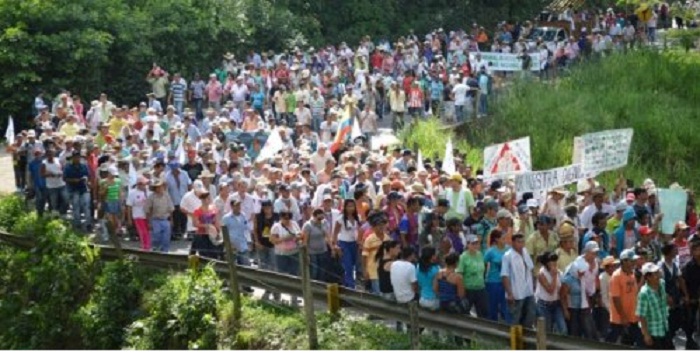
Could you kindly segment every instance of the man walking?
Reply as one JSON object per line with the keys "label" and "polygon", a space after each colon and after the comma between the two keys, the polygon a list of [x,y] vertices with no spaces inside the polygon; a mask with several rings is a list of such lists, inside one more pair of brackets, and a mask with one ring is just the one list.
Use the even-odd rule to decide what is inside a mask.
{"label": "man walking", "polygon": [[534,300],[533,270],[534,266],[533,262],[524,246],[524,236],[517,232],[512,238],[512,249],[506,252],[502,260],[501,274],[502,282],[506,291],[506,296],[514,325],[521,325],[526,328],[530,328],[534,325],[536,308]]}
{"label": "man walking", "polygon": [[71,157],[71,163],[64,168],[64,178],[66,182],[70,202],[72,207],[73,225],[77,230],[81,225],[81,214],[85,215],[85,230],[89,232],[92,225],[92,217],[90,213],[90,193],[87,188],[87,183],[89,179],[89,175],[88,168],[86,164],[81,163],[81,151],[75,150]]}

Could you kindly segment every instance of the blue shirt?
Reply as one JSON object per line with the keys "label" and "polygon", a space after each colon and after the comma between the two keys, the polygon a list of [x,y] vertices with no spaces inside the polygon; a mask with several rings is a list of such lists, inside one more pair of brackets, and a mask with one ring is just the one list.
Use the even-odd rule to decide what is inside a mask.
{"label": "blue shirt", "polygon": [[185,93],[187,88],[186,84],[181,80],[177,82],[172,82],[170,88],[172,96],[174,102],[184,102],[185,97]]}
{"label": "blue shirt", "polygon": [[265,97],[264,93],[261,91],[254,93],[251,96],[252,100],[252,104],[254,108],[259,109],[263,108],[263,105]]}
{"label": "blue shirt", "polygon": [[434,101],[438,101],[441,99],[444,88],[443,84],[441,81],[437,80],[433,80],[430,87],[431,89],[431,99]]}
{"label": "blue shirt", "polygon": [[29,164],[28,169],[29,169],[33,184],[36,189],[46,189],[46,182],[45,178],[41,176],[40,172],[43,160],[43,156],[42,158],[32,160]]}
{"label": "blue shirt", "polygon": [[507,252],[510,247],[506,245],[503,250],[499,250],[497,246],[491,246],[486,252],[484,256],[484,263],[490,264],[486,274],[485,283],[502,283],[501,276],[500,277],[503,256]]}
{"label": "blue shirt", "polygon": [[[89,174],[88,169],[86,165],[81,163],[82,164],[75,165],[71,163],[67,165],[64,169],[64,177],[66,180],[71,179],[79,179],[84,177],[89,178]],[[67,188],[69,193],[79,193],[81,194],[87,192],[87,179],[81,180],[77,183],[66,182]]]}
{"label": "blue shirt", "polygon": [[437,295],[435,293],[433,289],[433,281],[439,271],[439,265],[434,265],[429,268],[428,272],[422,272],[418,266],[416,266],[416,274],[417,282],[419,287],[421,299],[429,300],[433,300],[437,299]]}
{"label": "blue shirt", "polygon": [[230,240],[233,248],[239,252],[248,252],[248,237],[250,234],[250,226],[248,221],[243,214],[235,215],[232,212],[223,216],[222,223],[228,231]]}
{"label": "blue shirt", "polygon": [[[181,170],[177,180],[171,171],[167,173],[165,179],[167,187],[168,192],[174,205],[180,206],[179,205],[183,197],[188,191],[188,185],[192,183],[187,173]],[[179,181],[179,188],[178,185],[178,179]]]}

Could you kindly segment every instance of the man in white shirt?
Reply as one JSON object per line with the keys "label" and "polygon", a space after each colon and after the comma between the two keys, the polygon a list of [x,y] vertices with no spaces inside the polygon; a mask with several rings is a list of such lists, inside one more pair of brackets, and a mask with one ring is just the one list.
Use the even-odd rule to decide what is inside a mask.
{"label": "man in white shirt", "polygon": [[603,190],[599,189],[594,189],[592,197],[592,203],[585,208],[581,214],[580,218],[580,222],[584,229],[588,229],[589,231],[593,229],[592,218],[595,213],[600,212],[605,213],[609,218],[615,214],[615,208],[611,205],[605,203],[605,194]]}
{"label": "man in white shirt", "polygon": [[194,182],[192,189],[185,194],[180,202],[179,207],[181,211],[187,218],[187,240],[192,239],[194,234],[196,230],[193,223],[193,212],[201,206],[201,201],[199,195],[205,191],[203,184],[200,180]]}
{"label": "man in white shirt", "polygon": [[[258,199],[252,195],[248,194],[248,190],[249,184],[247,179],[242,179],[235,183],[236,192],[232,194],[229,200],[229,204],[232,199],[237,199],[240,203],[242,213],[248,221],[254,221],[255,214],[259,213],[261,208]],[[250,225],[251,232],[253,227],[251,223]]]}
{"label": "man in white shirt", "polygon": [[295,198],[291,197],[288,185],[283,184],[279,186],[279,198],[275,200],[274,205],[274,209],[275,213],[286,212],[292,213],[292,218],[294,221],[298,221],[301,219],[301,215],[298,202]]}
{"label": "man in white shirt", "polygon": [[458,122],[464,122],[464,108],[466,104],[466,96],[468,92],[469,88],[466,84],[464,80],[460,78],[459,82],[453,87],[452,91],[453,99],[455,103],[455,115]]}
{"label": "man in white shirt", "polygon": [[505,253],[502,260],[501,276],[504,287],[506,291],[506,298],[511,308],[513,324],[529,328],[533,327],[535,319],[536,306],[534,300],[533,277],[533,272],[534,265],[527,250],[524,246],[524,236],[520,233],[516,233],[512,238],[512,248]]}
{"label": "man in white shirt", "polygon": [[411,247],[405,247],[401,253],[401,259],[396,261],[391,264],[390,273],[390,278],[396,300],[400,304],[407,304],[415,299],[418,288],[416,273],[416,266],[414,265],[416,258],[414,249]]}
{"label": "man in white shirt", "polygon": [[314,174],[322,170],[326,167],[326,164],[329,159],[334,159],[332,155],[327,148],[327,145],[324,143],[319,143],[317,146],[317,151],[311,155],[309,159],[312,166],[312,170]]}

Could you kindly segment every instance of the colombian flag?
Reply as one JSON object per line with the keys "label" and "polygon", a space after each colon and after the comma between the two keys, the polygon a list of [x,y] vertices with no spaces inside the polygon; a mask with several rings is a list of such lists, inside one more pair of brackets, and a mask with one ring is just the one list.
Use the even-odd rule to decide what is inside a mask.
{"label": "colombian flag", "polygon": [[344,112],[343,116],[341,120],[334,140],[330,147],[331,153],[334,153],[343,146],[351,132],[352,128],[352,118],[351,111],[346,108]]}

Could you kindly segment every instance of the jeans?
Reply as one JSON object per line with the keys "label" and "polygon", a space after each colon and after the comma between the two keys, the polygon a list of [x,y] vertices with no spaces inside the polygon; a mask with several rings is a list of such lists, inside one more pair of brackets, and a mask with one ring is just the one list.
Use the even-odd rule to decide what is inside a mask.
{"label": "jeans", "polygon": [[370,290],[372,294],[376,294],[377,295],[381,294],[380,288],[379,281],[378,279],[371,279],[369,280],[371,289]]}
{"label": "jeans", "polygon": [[482,116],[486,115],[487,113],[488,94],[481,94],[479,95],[478,106],[478,114]]}
{"label": "jeans", "polygon": [[238,265],[245,266],[251,266],[249,252],[247,251],[237,251],[235,254],[236,262]]}
{"label": "jeans", "polygon": [[486,282],[486,290],[488,294],[489,310],[489,314],[488,318],[494,321],[498,321],[499,315],[506,324],[511,324],[512,320],[505,295],[505,290],[501,282]]}
{"label": "jeans", "polygon": [[152,229],[151,234],[153,247],[154,251],[161,252],[168,252],[169,250],[171,238],[171,226],[170,222],[166,219],[152,219],[151,222]]}
{"label": "jeans", "polygon": [[512,304],[509,306],[512,317],[512,324],[521,325],[526,328],[532,328],[534,324],[536,315],[536,308],[533,296],[529,296],[519,300],[514,300]]}
{"label": "jeans", "polygon": [[467,312],[471,311],[472,305],[476,310],[477,316],[480,318],[487,318],[489,313],[488,302],[488,295],[485,288],[481,289],[466,289],[466,306]]}
{"label": "jeans", "polygon": [[655,42],[656,40],[656,28],[654,27],[647,27],[647,34],[649,42]]}
{"label": "jeans", "polygon": [[277,272],[291,275],[295,276],[299,276],[299,265],[298,254],[295,254],[289,255],[281,255],[277,254],[275,255],[277,267]]}
{"label": "jeans", "polygon": [[567,335],[567,327],[560,301],[549,302],[543,301],[537,301],[537,313],[538,317],[544,317],[545,319],[547,332],[553,332],[564,335]]}
{"label": "jeans", "polygon": [[274,253],[274,249],[270,247],[258,247],[256,253],[257,251],[257,257],[259,260],[259,268],[271,271],[276,271],[276,259]]}
{"label": "jeans", "polygon": [[325,277],[325,270],[328,266],[327,257],[326,259],[327,254],[325,253],[309,254],[310,260],[310,275],[312,280],[323,281]]}
{"label": "jeans", "polygon": [[148,229],[148,224],[146,218],[133,218],[134,225],[138,235],[141,242],[141,248],[147,251],[151,249],[151,238],[150,233]]}
{"label": "jeans", "polygon": [[204,116],[202,106],[203,108],[203,99],[201,98],[197,98],[193,99],[195,110],[195,116],[198,121],[199,121],[203,120]]}
{"label": "jeans", "polygon": [[51,206],[51,210],[58,211],[61,215],[65,215],[67,208],[66,206],[69,200],[65,185],[64,187],[52,188],[48,188],[48,193],[49,199]]}
{"label": "jeans", "polygon": [[34,189],[35,197],[34,196],[35,202],[35,206],[39,217],[42,217],[45,210],[46,203],[48,198],[48,192],[46,188],[39,188],[35,187]]}
{"label": "jeans", "polygon": [[626,327],[619,324],[611,323],[610,327],[610,331],[606,337],[605,341],[611,343],[617,343],[622,335],[622,343],[630,346],[635,345],[640,348],[643,344],[643,340],[640,328],[636,323],[631,323]]}
{"label": "jeans", "polygon": [[85,214],[86,226],[92,226],[92,217],[90,214],[90,193],[87,191],[82,193],[78,192],[70,192],[69,194],[72,208],[73,222],[73,226],[77,229],[81,224],[81,214]]}
{"label": "jeans", "polygon": [[323,116],[322,114],[320,115],[312,115],[312,130],[316,132],[319,132],[320,128],[320,125],[323,120]]}
{"label": "jeans", "polygon": [[595,326],[596,335],[597,339],[604,339],[608,332],[610,324],[610,315],[608,310],[604,307],[594,307],[593,315]]}
{"label": "jeans", "polygon": [[221,105],[220,101],[216,100],[218,101],[209,101],[208,104],[209,108],[213,108],[217,113],[220,113],[221,109]]}
{"label": "jeans", "polygon": [[577,308],[568,308],[569,314],[570,315],[568,327],[570,336],[579,337],[589,339],[594,339],[595,335],[593,318],[592,309],[590,308],[583,309]]}
{"label": "jeans", "polygon": [[455,117],[457,122],[464,122],[465,118],[464,117],[464,105],[455,105]]}
{"label": "jeans", "polygon": [[184,101],[173,101],[173,102],[175,109],[176,112],[178,116],[182,117],[182,115],[184,107]]}
{"label": "jeans", "polygon": [[342,252],[342,263],[344,270],[344,275],[343,286],[353,289],[355,288],[355,278],[354,274],[357,269],[358,265],[358,250],[357,243],[355,242],[338,241],[338,244]]}

